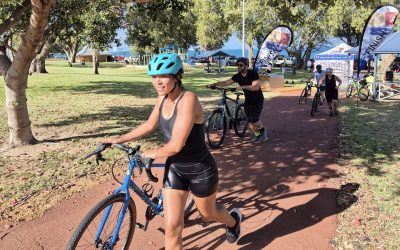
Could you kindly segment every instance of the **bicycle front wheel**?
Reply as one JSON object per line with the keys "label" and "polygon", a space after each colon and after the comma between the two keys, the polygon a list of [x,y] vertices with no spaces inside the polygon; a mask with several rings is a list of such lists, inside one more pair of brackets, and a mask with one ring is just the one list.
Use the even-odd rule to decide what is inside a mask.
{"label": "bicycle front wheel", "polygon": [[298,103],[301,104],[307,101],[306,100],[308,94],[307,87],[303,89],[300,96],[299,97]]}
{"label": "bicycle front wheel", "polygon": [[367,87],[365,86],[363,87],[359,90],[358,96],[361,101],[366,101],[368,99],[369,95],[369,91]]}
{"label": "bicycle front wheel", "polygon": [[320,100],[320,98],[318,94],[316,94],[313,99],[311,107],[311,116],[314,116],[315,113],[318,112],[318,107]]}
{"label": "bicycle front wheel", "polygon": [[[121,249],[125,250],[129,248],[134,233],[136,222],[136,208],[133,200],[130,200],[128,207],[122,221],[116,241],[114,244],[111,243],[114,232],[120,215],[125,202],[125,193],[120,193],[118,194],[114,194],[106,198],[96,205],[85,217],[79,225],[72,236],[67,246],[67,250],[82,249],[112,249]],[[109,214],[101,230],[100,228],[102,220],[108,210],[109,210]],[[100,237],[96,240],[96,234],[100,229],[101,231]]]}
{"label": "bicycle front wheel", "polygon": [[226,120],[224,116],[223,115],[223,111],[219,109],[215,110],[214,110],[208,120],[206,130],[206,138],[210,147],[214,149],[218,148],[223,142],[226,134],[227,126]]}
{"label": "bicycle front wheel", "polygon": [[350,98],[350,97],[352,94],[353,89],[351,85],[348,85],[348,86],[346,90],[346,98]]}
{"label": "bicycle front wheel", "polygon": [[240,137],[244,137],[248,126],[248,123],[247,116],[246,116],[243,104],[240,104],[237,108],[235,114],[234,122],[234,126],[235,134]]}

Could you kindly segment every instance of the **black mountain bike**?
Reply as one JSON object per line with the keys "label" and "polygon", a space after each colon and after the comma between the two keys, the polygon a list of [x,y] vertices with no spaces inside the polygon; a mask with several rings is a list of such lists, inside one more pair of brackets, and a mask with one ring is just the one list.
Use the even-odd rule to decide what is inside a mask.
{"label": "black mountain bike", "polygon": [[[215,89],[221,91],[221,97],[218,101],[218,105],[216,109],[213,110],[207,122],[206,131],[206,138],[208,143],[210,147],[215,149],[221,146],[225,138],[228,126],[229,128],[233,127],[237,136],[244,137],[248,126],[248,121],[245,112],[243,104],[239,102],[239,97],[244,93],[237,92],[235,88],[228,88],[210,87],[211,89]],[[232,92],[236,95],[236,99],[228,98],[226,92]],[[234,104],[232,113],[226,100],[230,100]]]}
{"label": "black mountain bike", "polygon": [[317,90],[314,96],[311,107],[311,116],[314,116],[315,113],[318,112],[318,106],[319,106],[321,101],[320,92],[320,88],[321,87],[317,86]]}
{"label": "black mountain bike", "polygon": [[312,83],[309,81],[307,81],[304,88],[303,89],[299,97],[298,103],[300,104],[308,102],[307,101],[308,96],[311,96],[312,88]]}

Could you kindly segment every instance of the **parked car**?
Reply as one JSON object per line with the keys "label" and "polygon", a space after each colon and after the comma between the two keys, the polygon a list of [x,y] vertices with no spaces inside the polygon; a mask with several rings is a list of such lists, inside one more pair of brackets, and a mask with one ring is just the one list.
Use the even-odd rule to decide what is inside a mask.
{"label": "parked car", "polygon": [[285,63],[285,59],[284,56],[280,55],[279,55],[275,57],[273,61],[274,62],[273,64],[274,66],[278,66],[281,67],[283,63],[284,64]]}
{"label": "parked car", "polygon": [[227,66],[236,66],[236,64],[237,58],[235,57],[229,57],[227,61]]}
{"label": "parked car", "polygon": [[288,66],[292,66],[295,60],[295,59],[291,57],[286,57],[288,58],[284,58],[285,65]]}

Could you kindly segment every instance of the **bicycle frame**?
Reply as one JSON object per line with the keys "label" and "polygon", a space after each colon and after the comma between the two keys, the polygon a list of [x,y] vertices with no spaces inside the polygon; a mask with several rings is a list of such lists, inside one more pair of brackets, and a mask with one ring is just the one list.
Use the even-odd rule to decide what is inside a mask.
{"label": "bicycle frame", "polygon": [[[235,108],[238,108],[239,104],[239,95],[237,95],[236,100],[227,96],[226,91],[224,89],[219,100],[219,104],[220,108],[224,110],[223,114],[223,118],[224,120],[226,116],[230,119],[234,118],[234,115],[229,108],[227,101],[228,100],[232,101],[235,105]],[[226,115],[225,114],[226,112]]]}
{"label": "bicycle frame", "polygon": [[[121,192],[125,193],[125,201],[123,207],[120,212],[117,223],[116,227],[115,227],[111,241],[111,247],[116,243],[120,228],[130,201],[130,197],[129,188],[133,189],[134,192],[148,205],[153,209],[157,215],[163,215],[162,196],[162,192],[158,193],[160,198],[157,204],[153,203],[150,199],[134,182],[131,177],[136,165],[138,163],[136,159],[132,157],[129,157],[129,166],[125,176],[124,181],[121,187],[114,191],[114,194],[117,194]],[[96,233],[95,242],[98,243],[99,239],[112,208],[111,204],[106,210],[104,215],[102,219],[98,230]]]}

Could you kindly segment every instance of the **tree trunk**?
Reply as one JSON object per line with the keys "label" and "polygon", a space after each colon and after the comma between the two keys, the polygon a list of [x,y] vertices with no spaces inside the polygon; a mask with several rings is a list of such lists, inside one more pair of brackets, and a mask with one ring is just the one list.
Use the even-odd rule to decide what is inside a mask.
{"label": "tree trunk", "polygon": [[308,45],[306,50],[305,53],[304,58],[304,62],[307,63],[311,56],[311,53],[313,49],[312,45]]}
{"label": "tree trunk", "polygon": [[40,73],[48,73],[45,67],[45,62],[50,52],[50,49],[55,39],[51,37],[50,37],[42,48],[40,52],[36,57],[37,71]]}
{"label": "tree trunk", "polygon": [[93,52],[92,53],[93,68],[94,74],[99,74],[98,68],[99,64],[99,50],[97,49],[92,49]]}
{"label": "tree trunk", "polygon": [[35,57],[32,61],[30,67],[29,72],[30,76],[32,73],[36,73],[37,71],[37,58]]}
{"label": "tree trunk", "polygon": [[30,65],[33,59],[36,55],[36,50],[42,39],[45,28],[48,25],[49,11],[54,0],[44,1],[46,0],[31,0],[32,6],[32,12],[29,25],[25,34],[22,38],[20,47],[16,54],[14,59],[11,65],[7,71],[5,77],[6,108],[8,117],[9,136],[9,142],[11,146],[16,146],[35,143],[36,141],[31,129],[31,123],[28,112],[26,92],[27,81]]}
{"label": "tree trunk", "polygon": [[248,55],[249,59],[248,57],[249,61],[249,68],[253,69],[253,59],[252,61],[253,55],[253,43],[255,41],[252,41],[252,42],[249,46],[249,53]]}

